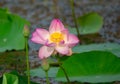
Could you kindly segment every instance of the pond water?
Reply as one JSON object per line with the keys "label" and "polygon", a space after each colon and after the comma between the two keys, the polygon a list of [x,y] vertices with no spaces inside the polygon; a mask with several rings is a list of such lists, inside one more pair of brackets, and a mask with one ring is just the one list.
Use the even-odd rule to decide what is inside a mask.
{"label": "pond water", "polygon": [[[70,4],[70,0],[0,0],[0,7],[7,8],[13,13],[17,14],[26,19],[30,21],[31,25],[30,29],[32,34],[33,30],[38,27],[43,28],[48,28],[50,23],[53,18],[58,17],[60,18],[65,25],[70,25],[68,26],[74,27],[73,17],[72,16]],[[111,42],[115,42],[120,43],[120,0],[75,0],[75,4],[74,2],[75,7],[75,11],[76,17],[77,17],[89,12],[96,12],[103,16],[104,20],[104,24],[99,33],[101,37],[105,39],[104,41]],[[31,67],[39,66],[40,65],[40,61],[37,56],[37,52],[40,46],[40,45],[32,43],[33,42],[29,41],[30,51],[29,56],[30,54],[30,59]],[[41,79],[36,80],[39,81],[40,81],[44,84],[45,80]],[[55,84],[59,84],[53,80],[50,81],[54,83]],[[100,41],[99,39],[98,41]]]}

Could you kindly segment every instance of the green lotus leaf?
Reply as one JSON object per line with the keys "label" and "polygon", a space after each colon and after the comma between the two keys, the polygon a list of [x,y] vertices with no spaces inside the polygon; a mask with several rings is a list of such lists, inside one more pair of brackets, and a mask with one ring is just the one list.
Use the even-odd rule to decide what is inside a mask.
{"label": "green lotus leaf", "polygon": [[3,76],[3,80],[2,84],[18,84],[18,77],[15,75],[7,73],[6,72]]}
{"label": "green lotus leaf", "polygon": [[81,53],[95,50],[103,51],[107,51],[111,52],[115,55],[119,57],[120,57],[120,45],[116,43],[100,43],[98,44],[93,44],[83,45],[79,45],[74,47],[73,50],[74,53]]}
{"label": "green lotus leaf", "polygon": [[[30,72],[31,76],[41,77],[42,78],[46,77],[45,71],[40,67],[39,67],[35,69],[31,69]],[[56,67],[50,67],[50,70],[48,72],[48,76],[51,77],[55,77],[58,70],[58,68]]]}
{"label": "green lotus leaf", "polygon": [[0,52],[3,52],[7,50],[19,50],[24,49],[25,44],[25,40],[23,35],[23,31],[24,25],[29,25],[29,22],[17,15],[8,13],[9,12],[4,11],[0,11]]}
{"label": "green lotus leaf", "polygon": [[[102,16],[98,15],[100,14],[94,13],[89,13],[87,14],[86,14],[77,18],[78,25],[79,31],[81,35],[90,34],[96,33],[99,32],[100,28],[101,29],[103,25],[103,20]],[[72,33],[77,35],[76,29],[74,28],[70,28],[69,26],[69,31]]]}
{"label": "green lotus leaf", "polygon": [[[71,81],[86,82],[95,83],[108,82],[119,81],[120,79],[120,59],[111,53],[110,52],[100,51],[89,51],[91,52],[87,52],[74,54],[66,60],[63,62],[62,67],[64,67],[65,70],[70,80]],[[67,81],[64,74],[63,70],[60,68],[58,71],[56,80],[61,81],[67,82]]]}

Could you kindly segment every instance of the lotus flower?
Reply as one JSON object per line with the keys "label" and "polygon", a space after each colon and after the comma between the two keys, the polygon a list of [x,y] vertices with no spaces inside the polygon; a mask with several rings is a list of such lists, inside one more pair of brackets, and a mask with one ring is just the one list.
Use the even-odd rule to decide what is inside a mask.
{"label": "lotus flower", "polygon": [[69,31],[67,30],[59,19],[54,19],[51,23],[49,29],[49,31],[48,31],[45,29],[40,28],[36,28],[35,32],[33,32],[31,40],[36,43],[44,45],[39,49],[39,55],[40,59],[42,59],[46,58],[50,56],[55,52],[57,52],[62,55],[71,55],[72,53],[72,52],[71,48],[75,46],[75,45],[79,43],[79,41],[77,37],[77,36],[74,35],[69,33]]}

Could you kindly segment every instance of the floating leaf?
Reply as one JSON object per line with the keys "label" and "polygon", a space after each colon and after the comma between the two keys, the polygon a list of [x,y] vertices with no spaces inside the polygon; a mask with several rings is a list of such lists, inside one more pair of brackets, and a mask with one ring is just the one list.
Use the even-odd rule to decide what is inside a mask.
{"label": "floating leaf", "polygon": [[[30,70],[30,72],[31,76],[35,76],[44,78],[45,77],[46,77],[45,71],[40,67],[35,69]],[[51,77],[55,77],[58,70],[58,68],[56,67],[51,67],[49,71],[48,72],[48,76]]]}
{"label": "floating leaf", "polygon": [[24,40],[25,41],[23,34],[23,28],[25,24],[29,24],[28,25],[30,24],[24,19],[16,15],[11,14],[4,11],[0,11],[0,52],[4,52],[6,50],[13,50],[11,49],[19,50],[24,49],[25,44]]}
{"label": "floating leaf", "polygon": [[119,57],[120,57],[120,45],[116,43],[101,43],[99,44],[95,44],[83,45],[79,45],[74,47],[73,50],[74,53],[79,53],[91,51],[95,50],[106,51],[112,52],[114,54]]}
{"label": "floating leaf", "polygon": [[16,75],[5,73],[3,76],[3,80],[2,84],[18,84],[18,77]]}
{"label": "floating leaf", "polygon": [[86,14],[78,18],[78,23],[80,26],[80,34],[87,34],[99,32],[99,31],[103,24],[103,19],[99,14],[95,13],[89,13],[87,14]]}
{"label": "floating leaf", "polygon": [[[78,17],[77,22],[78,20],[78,25],[80,34],[83,35],[87,34],[91,34],[99,32],[99,31],[102,27],[103,23],[103,19],[99,14],[95,13],[90,13],[86,14],[80,17]],[[74,28],[69,28],[70,32],[77,35],[76,29]]]}
{"label": "floating leaf", "polygon": [[[120,79],[120,59],[111,53],[110,52],[100,51],[90,51],[92,52],[87,52],[79,54],[78,52],[78,54],[74,54],[65,61],[64,61],[62,66],[63,66],[66,71],[67,74],[70,80],[71,81],[86,82],[97,83],[104,82],[108,82],[119,81]],[[63,72],[61,68],[60,68],[57,74],[57,79],[58,81],[62,81],[66,82],[67,81]]]}

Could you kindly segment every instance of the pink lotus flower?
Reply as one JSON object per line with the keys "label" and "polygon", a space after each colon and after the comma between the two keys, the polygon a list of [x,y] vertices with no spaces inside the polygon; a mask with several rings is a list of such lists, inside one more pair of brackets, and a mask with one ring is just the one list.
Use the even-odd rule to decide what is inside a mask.
{"label": "pink lotus flower", "polygon": [[71,48],[75,46],[77,43],[78,45],[79,40],[78,39],[75,35],[69,33],[68,30],[67,30],[59,19],[54,19],[51,23],[50,28],[49,26],[49,31],[46,30],[41,28],[36,28],[35,32],[33,32],[31,40],[36,43],[38,43],[44,45],[40,48],[39,52],[39,56],[41,60],[42,59],[46,58],[50,56],[55,52],[57,52],[63,55],[71,55],[72,53],[72,52]]}

